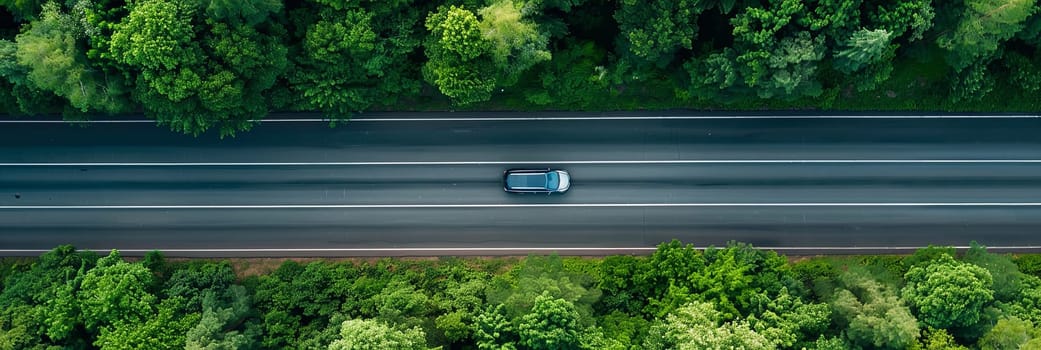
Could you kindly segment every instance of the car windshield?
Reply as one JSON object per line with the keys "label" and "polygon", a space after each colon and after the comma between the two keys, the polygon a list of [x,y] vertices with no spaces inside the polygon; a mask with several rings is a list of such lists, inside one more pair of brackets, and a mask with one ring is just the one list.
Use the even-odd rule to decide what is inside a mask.
{"label": "car windshield", "polygon": [[559,184],[559,175],[555,172],[550,172],[546,174],[547,181],[546,186],[547,189],[551,190],[555,190],[558,188]]}

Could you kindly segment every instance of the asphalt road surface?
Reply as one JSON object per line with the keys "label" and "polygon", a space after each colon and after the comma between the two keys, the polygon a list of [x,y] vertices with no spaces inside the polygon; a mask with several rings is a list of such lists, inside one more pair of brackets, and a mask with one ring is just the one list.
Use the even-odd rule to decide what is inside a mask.
{"label": "asphalt road surface", "polygon": [[[95,123],[82,127],[58,123],[0,123],[0,255],[34,255],[65,242],[86,249],[119,249],[129,256],[159,248],[174,256],[243,256],[514,254],[553,251],[568,254],[647,253],[658,243],[675,238],[700,246],[723,245],[732,239],[796,254],[901,251],[931,244],[963,246],[974,240],[1000,250],[1041,251],[1041,118],[832,118],[827,116],[768,118],[667,114],[369,114],[334,129],[323,122],[296,120],[264,123],[234,138],[220,140],[215,135],[183,136],[146,122]],[[564,168],[572,174],[572,189],[565,195],[504,194],[500,178],[505,168]]]}

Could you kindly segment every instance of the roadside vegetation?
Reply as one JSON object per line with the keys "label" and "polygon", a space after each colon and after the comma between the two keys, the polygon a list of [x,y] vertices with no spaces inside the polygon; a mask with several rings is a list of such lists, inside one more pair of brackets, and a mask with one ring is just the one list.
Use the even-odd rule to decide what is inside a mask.
{"label": "roadside vegetation", "polygon": [[0,349],[133,349],[803,349],[1038,349],[1041,345],[1041,255],[1008,256],[990,253],[975,244],[965,253],[934,246],[907,256],[818,257],[792,261],[781,255],[739,243],[700,249],[675,241],[661,244],[651,256],[568,257],[399,259],[286,261],[277,267],[250,266],[242,261],[166,261],[159,251],[129,262],[114,251],[105,257],[63,245],[36,259],[9,259],[0,264]]}
{"label": "roadside vegetation", "polygon": [[15,114],[61,113],[68,121],[139,111],[176,131],[196,135],[211,130],[223,137],[249,128],[271,111],[322,111],[328,118],[343,119],[365,110],[618,110],[678,108],[751,110],[778,109],[1029,112],[1041,110],[1041,15],[1035,0],[733,0],[711,1],[675,0],[297,0],[0,0],[0,111]]}

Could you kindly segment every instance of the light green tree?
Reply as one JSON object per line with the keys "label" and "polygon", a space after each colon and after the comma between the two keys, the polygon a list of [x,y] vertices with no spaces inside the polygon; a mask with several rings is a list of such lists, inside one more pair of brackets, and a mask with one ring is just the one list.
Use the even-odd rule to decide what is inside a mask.
{"label": "light green tree", "polygon": [[904,276],[907,283],[902,290],[902,297],[918,315],[918,319],[925,324],[935,328],[966,327],[974,325],[979,321],[984,305],[993,300],[992,279],[990,274],[986,269],[970,264],[957,261],[949,255],[943,254],[933,261],[912,267]]}
{"label": "light green tree", "polygon": [[423,350],[427,349],[423,331],[417,327],[403,330],[393,328],[383,323],[373,320],[350,319],[340,323],[340,337],[329,345],[328,350],[380,350],[384,349],[401,350]]}
{"label": "light green tree", "polygon": [[870,30],[864,29],[860,29],[852,34],[845,44],[843,49],[839,50],[836,54],[836,68],[842,72],[849,73],[856,71],[867,65],[878,62],[886,57],[886,53],[891,51],[896,48],[891,44],[893,37],[893,33],[883,29]]}
{"label": "light green tree", "polygon": [[88,331],[95,332],[117,324],[140,324],[149,319],[154,313],[154,306],[159,303],[156,297],[146,289],[153,283],[153,275],[148,269],[140,265],[125,262],[117,251],[113,250],[109,255],[97,261],[97,266],[89,271],[84,278],[77,296],[85,326]]}
{"label": "light green tree", "polygon": [[1041,339],[1041,330],[1036,329],[1031,322],[1013,317],[999,319],[997,323],[978,341],[978,346],[982,350],[1025,349],[1024,345],[1034,339]]}
{"label": "light green tree", "polygon": [[775,345],[764,336],[756,332],[744,321],[724,321],[721,313],[714,308],[711,304],[703,302],[691,302],[675,310],[665,318],[664,322],[652,326],[644,344],[645,349],[653,350],[666,349],[689,350],[714,350],[737,349],[753,350],[762,349],[776,349]]}
{"label": "light green tree", "polygon": [[922,344],[914,349],[933,350],[968,350],[968,348],[957,343],[952,335],[944,329],[934,329],[930,327],[922,331]]}
{"label": "light green tree", "polygon": [[83,27],[82,16],[83,6],[87,6],[85,1],[78,1],[75,8],[68,12],[64,11],[57,2],[48,2],[43,5],[39,19],[33,21],[27,30],[17,36],[17,63],[27,68],[27,80],[36,88],[51,92],[68,100],[70,105],[83,113],[90,112],[115,113],[130,111],[130,104],[128,91],[121,76],[106,74],[104,70],[96,69],[87,59],[81,47],[85,46],[85,33],[89,30]]}
{"label": "light green tree", "polygon": [[483,38],[488,42],[491,58],[495,65],[498,75],[496,82],[498,86],[505,87],[514,85],[523,73],[538,63],[550,60],[551,54],[547,47],[548,43],[548,36],[544,33],[540,33],[538,26],[531,20],[523,17],[522,9],[523,3],[512,0],[497,0],[478,11],[480,18],[479,27]]}

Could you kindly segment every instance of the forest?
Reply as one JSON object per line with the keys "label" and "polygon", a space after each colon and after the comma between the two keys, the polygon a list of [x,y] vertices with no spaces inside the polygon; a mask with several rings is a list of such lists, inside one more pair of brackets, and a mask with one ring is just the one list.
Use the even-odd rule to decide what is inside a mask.
{"label": "forest", "polygon": [[649,110],[679,108],[702,110],[815,110],[1034,112],[1041,108],[1037,94],[1041,88],[1041,17],[1036,0],[583,0],[0,0],[0,112],[16,115],[60,114],[68,121],[140,113],[177,132],[195,135],[211,132],[222,137],[250,129],[271,112],[315,111],[333,120],[345,120],[361,112],[379,110]]}
{"label": "forest", "polygon": [[1041,255],[998,255],[974,243],[966,250],[930,246],[905,256],[786,257],[739,242],[701,249],[676,241],[662,243],[650,256],[564,257],[557,256],[342,259],[227,260],[167,259],[158,250],[132,260],[113,250],[105,256],[63,245],[37,258],[10,258],[0,261],[0,349],[615,349],[750,349],[1041,349]]}

